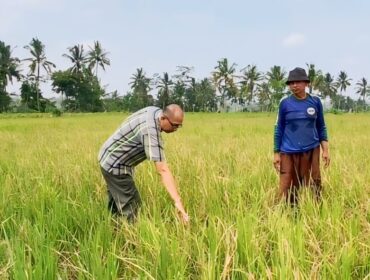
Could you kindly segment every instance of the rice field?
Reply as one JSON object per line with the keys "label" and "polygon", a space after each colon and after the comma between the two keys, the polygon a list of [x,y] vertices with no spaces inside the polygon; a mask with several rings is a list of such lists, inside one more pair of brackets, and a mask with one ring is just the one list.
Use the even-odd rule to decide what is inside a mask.
{"label": "rice field", "polygon": [[138,222],[132,225],[123,220],[114,220],[107,211],[106,188],[97,163],[97,154],[101,145],[127,115],[120,113],[101,113],[97,114],[77,114],[54,117],[47,115],[0,115],[0,279],[318,279],[370,279],[370,114],[326,114],[332,162],[329,169],[322,170],[324,191],[322,205],[317,205],[308,189],[302,189],[299,211],[292,210],[276,199],[278,177],[272,166],[273,126],[276,113],[266,114],[232,113],[226,114],[186,113],[184,127],[174,134],[163,135],[167,160],[177,181],[184,204],[191,218],[190,226],[185,226],[178,220],[173,205],[151,163],[146,161],[137,168],[135,179],[143,201]]}

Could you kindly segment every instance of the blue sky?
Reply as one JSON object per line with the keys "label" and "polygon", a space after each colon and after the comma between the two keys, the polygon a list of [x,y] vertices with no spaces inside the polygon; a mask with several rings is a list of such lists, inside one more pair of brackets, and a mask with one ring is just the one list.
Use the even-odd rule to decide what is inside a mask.
{"label": "blue sky", "polygon": [[[104,73],[100,71],[101,82],[107,86],[107,91],[117,90],[122,96],[129,88],[130,77],[139,67],[143,67],[148,76],[159,73],[167,72],[172,75],[178,65],[193,66],[195,78],[208,77],[219,59],[226,57],[232,63],[236,63],[238,70],[250,64],[255,64],[260,70],[265,72],[274,65],[280,65],[287,71],[297,66],[306,67],[306,63],[314,63],[317,68],[336,76],[342,70],[347,72],[353,83],[364,77],[370,82],[370,0],[313,0],[309,1],[297,0],[260,0],[256,1],[228,0],[189,0],[185,1],[173,0],[146,1],[142,0],[74,0],[0,0],[0,40],[13,47],[13,54],[21,59],[29,56],[24,47],[35,36],[45,44],[47,57],[57,65],[57,69],[65,69],[71,66],[69,61],[61,55],[67,52],[67,48],[76,44],[83,44],[86,51],[97,39],[108,53],[112,64]],[[47,97],[51,87],[44,86],[43,92]],[[17,91],[19,86],[16,82],[11,90]],[[348,92],[354,91],[352,86]]]}

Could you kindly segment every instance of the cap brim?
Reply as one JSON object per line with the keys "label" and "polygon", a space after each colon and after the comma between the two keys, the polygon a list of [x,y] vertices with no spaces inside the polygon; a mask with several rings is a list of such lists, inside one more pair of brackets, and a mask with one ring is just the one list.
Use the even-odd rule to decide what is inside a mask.
{"label": "cap brim", "polygon": [[292,82],[296,82],[303,81],[309,83],[311,82],[308,80],[303,80],[299,79],[301,80],[292,80],[286,81],[286,85],[287,85]]}

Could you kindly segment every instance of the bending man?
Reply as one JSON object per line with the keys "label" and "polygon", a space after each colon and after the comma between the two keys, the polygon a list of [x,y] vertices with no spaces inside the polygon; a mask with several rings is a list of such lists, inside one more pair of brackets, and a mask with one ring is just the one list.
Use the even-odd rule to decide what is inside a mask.
{"label": "bending man", "polygon": [[108,192],[108,206],[112,213],[126,216],[129,222],[134,222],[137,215],[138,208],[141,203],[140,196],[133,179],[134,167],[146,159],[153,161],[158,172],[167,191],[173,200],[176,207],[180,213],[180,216],[184,222],[189,222],[189,217],[184,208],[179,195],[174,178],[165,160],[161,136],[161,132],[172,133],[182,126],[184,114],[181,108],[175,104],[170,104],[163,111],[159,108],[152,106],[144,108],[129,116],[107,141],[103,145],[99,153],[99,161],[103,176],[107,184]]}

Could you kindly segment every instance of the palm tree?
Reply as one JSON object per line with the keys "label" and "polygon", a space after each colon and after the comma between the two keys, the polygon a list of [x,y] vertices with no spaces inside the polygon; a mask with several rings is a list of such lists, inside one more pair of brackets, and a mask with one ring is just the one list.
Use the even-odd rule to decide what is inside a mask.
{"label": "palm tree", "polygon": [[312,94],[313,90],[313,89],[317,89],[320,87],[320,83],[322,83],[322,71],[320,70],[316,70],[314,64],[310,64],[306,63],[306,64],[308,68],[308,77],[310,81],[309,88],[309,94]]}
{"label": "palm tree", "polygon": [[162,107],[163,110],[167,104],[169,104],[170,97],[172,94],[172,90],[171,88],[173,84],[172,80],[169,77],[168,73],[166,71],[163,75],[163,77],[159,78],[156,88],[160,89],[159,90],[158,95],[158,102]]}
{"label": "palm tree", "polygon": [[273,93],[272,93],[270,85],[268,81],[263,81],[262,83],[257,85],[257,93],[258,101],[261,106],[261,108],[262,112],[266,104],[268,109],[269,108],[270,108],[273,101],[272,102],[272,97]]}
{"label": "palm tree", "polygon": [[69,47],[68,50],[70,54],[63,54],[63,57],[70,59],[73,64],[74,65],[70,68],[68,69],[73,73],[81,73],[85,66],[86,61],[86,57],[84,53],[83,45],[79,45],[79,44],[72,47]]}
{"label": "palm tree", "polygon": [[31,61],[29,66],[30,70],[30,74],[34,76],[35,78],[37,106],[38,111],[40,111],[40,91],[39,86],[41,75],[41,68],[45,69],[46,74],[50,74],[52,71],[51,67],[55,68],[57,66],[51,62],[46,59],[45,50],[45,45],[37,38],[32,38],[31,42],[27,46],[23,47],[31,52],[32,57],[24,59],[26,61]]}
{"label": "palm tree", "polygon": [[150,90],[150,83],[151,79],[146,77],[146,75],[143,69],[144,68],[137,68],[136,73],[131,76],[133,77],[129,78],[133,81],[128,84],[130,84],[132,89],[135,91],[139,90],[148,91]]}
{"label": "palm tree", "polygon": [[101,67],[105,72],[105,65],[110,65],[110,61],[107,57],[108,53],[103,50],[99,41],[95,41],[94,43],[94,47],[93,48],[89,47],[91,49],[90,50],[87,55],[87,61],[89,64],[89,68],[91,69],[95,68],[95,76],[98,77],[98,67]]}
{"label": "palm tree", "polygon": [[363,99],[363,100],[365,104],[365,99],[370,93],[370,86],[368,86],[367,80],[364,78],[361,79],[361,80],[356,83],[357,89],[356,93],[358,93]]}
{"label": "palm tree", "polygon": [[272,99],[271,97],[272,104],[270,104],[271,108],[271,109],[277,107],[277,105],[281,98],[283,97],[286,86],[285,81],[286,71],[285,71],[279,66],[274,65],[276,66],[271,67],[269,71],[266,74],[269,86],[271,87],[272,91]]}
{"label": "palm tree", "polygon": [[174,83],[173,89],[173,93],[171,99],[171,103],[174,103],[180,105],[183,109],[184,107],[184,99],[186,90],[186,86],[185,85],[182,81],[178,80]]}
{"label": "palm tree", "polygon": [[193,77],[191,77],[187,87],[186,86],[184,97],[184,107],[186,111],[194,111],[194,110],[196,106],[196,102],[197,84],[196,79]]}
{"label": "palm tree", "polygon": [[212,83],[208,78],[205,78],[198,83],[197,82],[196,88],[196,92],[195,99],[196,97],[196,102],[200,110],[204,112],[207,111],[212,110],[217,108],[217,103],[215,97],[216,89],[215,89],[213,84]]}
{"label": "palm tree", "polygon": [[18,80],[22,79],[21,78],[20,70],[18,70],[19,64],[20,64],[20,60],[16,57],[12,57],[12,51],[10,46],[5,44],[3,41],[0,41],[0,91],[5,94],[6,87],[8,84],[8,82],[12,83],[13,81],[13,77],[17,79]]}
{"label": "palm tree", "polygon": [[263,74],[257,70],[257,66],[255,65],[248,65],[248,66],[242,69],[241,70],[242,74],[241,79],[241,98],[246,97],[248,105],[253,99],[255,90],[256,90],[256,86],[258,86],[258,82],[262,80],[263,78]]}
{"label": "palm tree", "polygon": [[233,98],[235,98],[235,95],[237,91],[236,88],[237,89],[234,82],[235,75],[234,74],[236,70],[235,69],[236,65],[234,62],[229,68],[229,64],[227,58],[223,58],[217,62],[219,64],[215,67],[216,71],[212,72],[213,80],[218,90],[221,95],[221,99],[220,104],[223,108],[224,102],[226,97]]}
{"label": "palm tree", "polygon": [[336,83],[338,89],[339,87],[340,91],[338,106],[338,109],[340,109],[340,101],[342,97],[342,91],[345,92],[347,88],[347,86],[349,86],[351,85],[350,81],[353,79],[348,78],[348,76],[346,72],[344,71],[340,71]]}
{"label": "palm tree", "polygon": [[133,91],[133,97],[137,100],[136,109],[142,108],[146,106],[151,105],[152,96],[148,94],[151,89],[150,87],[151,79],[146,77],[146,75],[142,68],[137,68],[136,73],[132,75],[130,84]]}
{"label": "palm tree", "polygon": [[178,72],[174,75],[173,76],[174,82],[171,100],[171,104],[172,102],[179,105],[184,109],[185,109],[185,94],[187,90],[187,87],[190,86],[192,78],[191,73],[193,71],[193,67],[185,66],[177,66],[176,72]]}
{"label": "palm tree", "polygon": [[20,61],[17,57],[12,57],[12,51],[10,46],[5,44],[4,42],[0,41],[0,112],[5,111],[9,104],[11,99],[6,91],[6,89],[8,82],[12,83],[14,77],[19,81],[21,78],[20,70],[18,70],[19,65]]}
{"label": "palm tree", "polygon": [[340,90],[340,92],[344,91],[345,92],[347,88],[347,86],[349,86],[351,85],[350,81],[353,79],[348,78],[348,76],[346,72],[344,71],[340,71],[340,72],[337,79],[337,83],[338,87]]}
{"label": "palm tree", "polygon": [[326,73],[325,76],[323,76],[319,79],[323,81],[319,84],[318,89],[321,92],[321,96],[325,99],[328,95],[332,100],[333,98],[334,100],[337,89],[336,82],[335,84],[334,78],[330,73]]}

